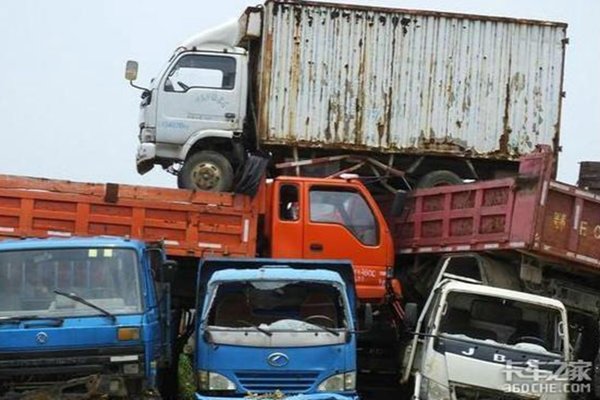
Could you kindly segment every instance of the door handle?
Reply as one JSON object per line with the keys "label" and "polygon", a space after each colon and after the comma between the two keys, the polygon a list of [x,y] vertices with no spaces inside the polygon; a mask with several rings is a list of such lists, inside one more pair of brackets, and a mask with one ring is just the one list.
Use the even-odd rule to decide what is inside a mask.
{"label": "door handle", "polygon": [[323,251],[323,245],[320,243],[311,243],[309,247],[311,251],[319,251],[317,252]]}
{"label": "door handle", "polygon": [[231,113],[227,112],[229,113],[225,113],[225,115],[224,115],[226,119],[230,119],[232,120],[236,118],[236,114],[235,113]]}

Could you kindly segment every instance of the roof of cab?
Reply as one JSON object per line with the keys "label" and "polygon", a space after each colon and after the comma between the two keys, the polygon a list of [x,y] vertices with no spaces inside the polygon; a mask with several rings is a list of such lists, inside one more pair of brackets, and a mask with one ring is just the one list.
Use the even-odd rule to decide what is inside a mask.
{"label": "roof of cab", "polygon": [[334,271],[326,270],[304,270],[282,266],[266,266],[255,269],[226,269],[215,272],[211,277],[209,282],[214,283],[248,281],[255,281],[260,280],[264,281],[275,280],[300,280],[304,282],[308,281],[321,282],[337,283],[345,286],[345,283],[340,274]]}
{"label": "roof of cab", "polygon": [[83,237],[61,238],[44,238],[46,239],[33,238],[9,240],[0,241],[0,251],[35,249],[60,248],[75,248],[98,247],[118,247],[139,248],[144,247],[144,243],[139,241],[118,237],[100,236],[94,237]]}
{"label": "roof of cab", "polygon": [[564,304],[558,300],[546,297],[528,293],[489,286],[473,283],[467,283],[459,281],[448,280],[442,286],[445,291],[452,291],[468,293],[479,295],[501,298],[535,304],[541,306],[555,308],[561,310],[565,310]]}

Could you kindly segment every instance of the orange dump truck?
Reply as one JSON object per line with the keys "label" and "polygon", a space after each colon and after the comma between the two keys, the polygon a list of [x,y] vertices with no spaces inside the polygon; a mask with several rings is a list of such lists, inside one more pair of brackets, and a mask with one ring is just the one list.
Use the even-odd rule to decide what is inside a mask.
{"label": "orange dump truck", "polygon": [[394,253],[391,235],[381,212],[366,188],[356,179],[320,179],[293,177],[281,177],[263,184],[256,196],[228,193],[196,192],[184,190],[111,184],[93,184],[14,176],[0,175],[0,238],[40,237],[62,237],[104,235],[125,236],[146,241],[163,241],[168,256],[177,259],[182,267],[187,264],[194,268],[181,268],[178,278],[185,290],[193,290],[193,275],[199,258],[207,256],[257,257],[323,259],[348,259],[353,262],[358,294],[361,300],[380,303],[386,296],[386,279],[393,267]]}

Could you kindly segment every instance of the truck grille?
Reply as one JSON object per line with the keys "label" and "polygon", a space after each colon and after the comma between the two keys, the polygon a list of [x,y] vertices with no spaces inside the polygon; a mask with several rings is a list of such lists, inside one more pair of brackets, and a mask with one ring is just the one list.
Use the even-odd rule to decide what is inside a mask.
{"label": "truck grille", "polygon": [[109,374],[119,372],[117,364],[111,362],[111,356],[128,355],[134,354],[138,355],[138,363],[144,363],[143,347],[135,347],[116,347],[106,348],[53,351],[25,352],[0,352],[0,398],[8,391],[20,392],[34,389],[94,374]]}
{"label": "truck grille", "polygon": [[285,393],[300,393],[308,391],[314,385],[319,373],[315,372],[259,372],[237,371],[236,376],[240,383],[246,391],[257,393],[271,392],[279,390]]}
{"label": "truck grille", "polygon": [[459,400],[523,400],[523,397],[514,394],[501,391],[482,389],[471,387],[466,387],[456,386],[455,389],[456,399]]}

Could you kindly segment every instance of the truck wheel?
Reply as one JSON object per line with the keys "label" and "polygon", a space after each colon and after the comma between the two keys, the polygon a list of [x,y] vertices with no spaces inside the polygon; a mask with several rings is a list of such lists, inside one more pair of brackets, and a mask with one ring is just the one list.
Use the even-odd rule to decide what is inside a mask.
{"label": "truck wheel", "polygon": [[217,192],[225,192],[231,190],[233,182],[234,175],[232,166],[228,159],[218,152],[206,150],[207,151],[201,151],[190,156],[184,163],[178,178],[178,186],[181,188]]}
{"label": "truck wheel", "polygon": [[462,179],[456,174],[450,171],[446,170],[440,170],[436,171],[433,171],[423,176],[418,182],[417,187],[420,188],[429,188],[441,186],[458,185],[463,183]]}

